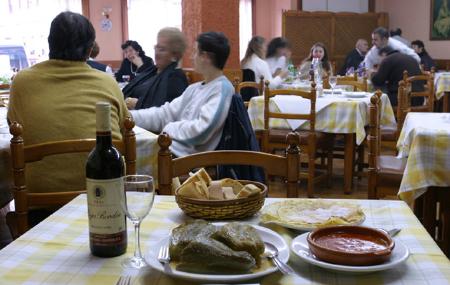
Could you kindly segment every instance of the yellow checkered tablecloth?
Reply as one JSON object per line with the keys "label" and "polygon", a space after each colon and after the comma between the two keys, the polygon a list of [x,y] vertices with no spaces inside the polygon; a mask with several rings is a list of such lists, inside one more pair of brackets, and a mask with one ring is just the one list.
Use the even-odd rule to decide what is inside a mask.
{"label": "yellow checkered tablecloth", "polygon": [[[356,133],[356,143],[359,145],[366,137],[365,127],[368,123],[368,107],[370,96],[363,98],[354,98],[350,99],[342,96],[325,96],[325,98],[317,98],[317,101],[322,100],[330,100],[331,97],[333,102],[316,113],[316,123],[315,127],[317,131],[340,134],[347,133]],[[249,103],[248,112],[252,126],[254,130],[264,130],[264,96],[252,97]],[[383,94],[381,98],[381,124],[388,128],[396,128],[396,124],[393,110],[387,95]],[[281,128],[290,129],[288,123],[283,119],[271,119],[270,124],[270,128]],[[280,112],[278,106],[271,100],[269,103],[269,107],[272,112]],[[306,129],[310,126],[308,122],[300,126],[301,129]]]}
{"label": "yellow checkered tablecloth", "polygon": [[437,100],[438,100],[444,96],[446,92],[450,92],[450,72],[439,72],[435,74],[435,83],[434,81],[435,87],[435,96]]}
{"label": "yellow checkered tablecloth", "polygon": [[[161,284],[194,284],[183,280],[173,279],[148,267],[139,272],[123,269],[120,263],[125,257],[133,254],[134,245],[132,224],[128,223],[128,249],[125,255],[113,258],[96,258],[89,252],[86,195],[81,195],[18,239],[0,251],[0,284],[115,284],[121,274],[133,274],[133,285],[144,284],[148,285]],[[278,272],[251,282],[265,284],[382,284],[450,284],[450,263],[408,207],[403,201],[371,200],[344,200],[353,203],[359,203],[367,215],[363,225],[388,229],[396,227],[403,229],[396,238],[406,245],[411,255],[405,263],[386,271],[360,275],[345,274],[327,271],[306,263],[292,253],[289,262],[296,272],[296,276],[284,276]],[[141,241],[143,252],[158,251],[153,245],[168,235],[171,229],[189,218],[178,208],[173,196],[157,196],[152,210],[142,224]],[[299,233],[276,226],[271,228],[284,237],[288,243]],[[245,222],[257,223],[259,218],[255,217]],[[267,204],[281,199],[266,199]]]}
{"label": "yellow checkered tablecloth", "polygon": [[450,186],[450,113],[419,113],[409,112],[406,118],[397,143],[397,147],[399,151],[399,157],[407,158],[406,167],[400,187],[399,196],[405,201],[410,202],[425,192],[427,187],[432,186]]}

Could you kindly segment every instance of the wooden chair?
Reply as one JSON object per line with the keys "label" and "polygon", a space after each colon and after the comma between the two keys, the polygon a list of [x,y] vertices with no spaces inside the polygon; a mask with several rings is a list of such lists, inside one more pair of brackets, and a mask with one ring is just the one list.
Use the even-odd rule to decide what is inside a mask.
{"label": "wooden chair", "polygon": [[189,85],[193,83],[198,82],[203,80],[203,76],[197,72],[192,68],[184,68],[182,69],[185,74],[187,78],[188,82]]}
{"label": "wooden chair", "polygon": [[235,92],[238,93],[238,90],[237,90],[239,83],[243,81],[243,74],[241,69],[225,69],[224,68],[223,73],[229,80],[233,85],[235,89]]}
{"label": "wooden chair", "polygon": [[171,138],[164,133],[159,136],[158,141],[160,148],[158,155],[158,174],[159,194],[169,195],[173,194],[172,189],[172,178],[180,176],[189,173],[192,169],[202,167],[231,164],[236,165],[251,165],[264,168],[267,175],[271,175],[284,177],[287,184],[287,197],[298,198],[299,168],[299,160],[298,135],[295,133],[290,133],[287,137],[287,143],[286,156],[273,155],[261,152],[245,151],[211,151],[198,153],[177,158],[173,158],[172,154],[169,149],[171,142]]}
{"label": "wooden chair", "polygon": [[[329,185],[331,184],[332,174],[333,146],[334,140],[333,135],[315,131],[315,122],[316,118],[315,109],[316,96],[315,83],[312,83],[310,92],[298,90],[277,89],[271,90],[267,80],[264,95],[264,129],[263,134],[262,147],[265,152],[272,153],[276,150],[286,148],[285,136],[291,131],[287,129],[270,128],[269,124],[270,118],[287,119],[297,119],[309,121],[309,130],[299,131],[299,145],[303,147],[302,152],[306,153],[308,158],[308,172],[300,172],[300,177],[307,179],[307,191],[308,197],[314,197],[314,183],[326,178]],[[270,99],[277,95],[284,95],[299,96],[310,101],[310,110],[309,114],[292,114],[276,112],[270,112],[269,107]],[[323,150],[321,152],[327,155],[327,169],[325,175],[316,175],[316,169],[315,164],[317,149]]]}
{"label": "wooden chair", "polygon": [[[405,70],[403,74],[403,80],[406,85],[406,90],[411,101],[416,97],[420,97],[424,98],[424,105],[420,106],[412,106],[410,111],[417,112],[434,112],[434,99],[435,95],[434,88],[434,71],[427,73],[423,73],[419,75],[412,76],[408,76],[408,72]],[[424,91],[412,91],[412,85],[418,81],[422,81],[424,85]]]}
{"label": "wooden chair", "polygon": [[368,180],[368,199],[378,199],[390,195],[396,196],[398,192],[403,174],[406,164],[406,159],[399,159],[391,155],[380,155],[380,119],[379,108],[381,92],[378,90],[371,98],[371,102],[369,106],[369,134],[367,138],[369,146],[368,155],[369,159]]}
{"label": "wooden chair", "polygon": [[[236,93],[241,94],[242,97],[242,89],[248,88],[252,88],[256,89],[259,96],[263,95],[264,87],[264,76],[262,76],[260,77],[260,81],[261,82],[257,83],[253,81],[244,81],[239,83],[237,87]],[[248,108],[249,101],[244,101],[245,107]]]}
{"label": "wooden chair", "polygon": [[[13,122],[10,127],[10,131],[13,136],[10,143],[12,167],[14,179],[13,193],[14,197],[15,211],[7,213],[6,220],[14,239],[26,232],[29,228],[28,212],[32,209],[54,209],[62,206],[81,193],[85,193],[84,188],[77,191],[67,191],[43,193],[32,193],[28,192],[25,177],[26,163],[40,161],[46,157],[51,155],[71,153],[80,153],[89,152],[95,147],[96,139],[80,139],[49,142],[32,145],[24,145],[24,141],[22,137],[23,129],[19,123]],[[133,129],[135,123],[128,117],[125,122],[125,131],[123,135],[123,140],[114,140],[113,145],[125,156],[126,170],[127,174],[134,174],[136,171],[136,141]]]}

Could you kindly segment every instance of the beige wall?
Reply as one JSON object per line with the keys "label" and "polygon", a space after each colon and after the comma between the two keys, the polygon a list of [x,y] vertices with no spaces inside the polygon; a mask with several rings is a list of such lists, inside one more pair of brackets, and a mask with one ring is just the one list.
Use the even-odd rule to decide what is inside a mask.
{"label": "beige wall", "polygon": [[423,41],[427,50],[434,59],[450,59],[450,41],[429,41],[430,33],[429,29],[430,21],[430,10],[431,1],[425,0],[376,0],[376,12],[387,12],[389,15],[390,30],[398,27],[402,29],[402,36],[411,41],[418,39]]}
{"label": "beige wall", "polygon": [[292,9],[292,5],[296,5],[296,1],[286,0],[256,0],[256,9],[255,13],[256,27],[254,34],[255,35],[263,36],[267,41],[275,37],[281,36],[282,30],[282,10],[288,10]]}
{"label": "beige wall", "polygon": [[[100,53],[97,58],[97,60],[104,61],[115,61],[122,60],[122,56],[121,45],[123,40],[122,37],[122,27],[121,4],[121,0],[89,0],[89,17],[96,31],[96,39],[100,47]],[[102,15],[103,7],[111,7],[112,9],[110,16],[112,23],[112,30],[108,32],[101,30],[100,24],[103,17]]]}

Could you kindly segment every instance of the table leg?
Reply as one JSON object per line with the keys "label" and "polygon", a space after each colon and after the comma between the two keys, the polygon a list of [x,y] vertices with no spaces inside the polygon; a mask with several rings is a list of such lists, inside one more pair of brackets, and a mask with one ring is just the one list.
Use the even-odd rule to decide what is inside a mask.
{"label": "table leg", "polygon": [[355,134],[351,133],[350,134],[346,134],[344,135],[345,139],[344,158],[344,193],[347,194],[351,194],[352,190],[352,184],[354,165],[355,142]]}
{"label": "table leg", "polygon": [[443,98],[443,112],[449,112],[450,108],[449,103],[450,92],[445,92]]}

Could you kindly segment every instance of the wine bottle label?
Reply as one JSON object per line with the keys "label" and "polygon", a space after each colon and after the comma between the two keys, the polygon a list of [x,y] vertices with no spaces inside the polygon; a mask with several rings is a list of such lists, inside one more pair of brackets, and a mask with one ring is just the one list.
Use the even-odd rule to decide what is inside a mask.
{"label": "wine bottle label", "polygon": [[126,227],[126,223],[123,209],[124,201],[123,189],[124,189],[122,178],[118,178],[105,180],[99,180],[86,178],[87,190],[88,213],[90,237],[98,235],[113,235],[125,231]]}

